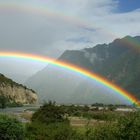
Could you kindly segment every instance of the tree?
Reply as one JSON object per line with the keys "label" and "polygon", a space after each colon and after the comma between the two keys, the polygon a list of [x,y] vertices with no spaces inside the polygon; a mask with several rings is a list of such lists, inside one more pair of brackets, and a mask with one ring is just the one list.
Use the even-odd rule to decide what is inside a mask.
{"label": "tree", "polygon": [[37,121],[40,122],[47,124],[47,125],[51,123],[67,122],[69,121],[67,120],[69,119],[65,118],[65,112],[61,106],[58,106],[54,103],[50,101],[51,102],[46,103],[41,107],[40,108],[38,111],[33,114],[32,119],[33,122]]}
{"label": "tree", "polygon": [[4,108],[2,109],[6,108],[6,107],[8,100],[4,95],[0,95],[0,108]]}
{"label": "tree", "polygon": [[108,108],[108,110],[113,111],[116,109],[115,105],[109,105]]}
{"label": "tree", "polygon": [[26,129],[27,129],[26,133],[26,137],[30,139],[31,140],[47,140],[45,139],[52,140],[62,140],[75,139],[79,140],[76,138],[79,136],[72,128],[69,124],[69,122],[67,118],[65,116],[65,111],[64,106],[58,106],[53,102],[50,101],[50,102],[44,104],[38,111],[33,114],[32,118],[32,122],[28,124],[27,123]]}

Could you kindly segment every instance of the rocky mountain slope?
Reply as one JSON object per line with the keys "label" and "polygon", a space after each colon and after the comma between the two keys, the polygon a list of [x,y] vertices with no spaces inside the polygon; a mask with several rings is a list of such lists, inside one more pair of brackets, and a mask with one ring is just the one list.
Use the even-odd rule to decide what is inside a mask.
{"label": "rocky mountain slope", "polygon": [[[126,89],[138,98],[140,98],[140,53],[139,48],[140,50],[140,37],[136,37],[126,36],[125,38],[119,39],[114,40],[111,44],[100,44],[95,46],[91,48],[86,48],[82,50],[68,50],[63,53],[59,59],[59,60],[63,60],[77,65],[99,74],[107,78],[121,87]],[[68,102],[70,101],[83,103],[83,102],[87,103],[96,102],[103,102],[108,103],[117,102],[117,103],[121,102],[120,99],[117,100],[116,96],[106,89],[104,91],[104,88],[93,81],[79,75],[72,73],[61,68],[57,68],[49,64],[46,68],[39,72],[28,80],[26,84],[35,89],[39,92],[41,99],[47,98],[57,100],[61,102],[62,100]],[[105,92],[106,94],[102,94]]]}
{"label": "rocky mountain slope", "polygon": [[13,102],[23,104],[32,104],[36,102],[37,100],[37,95],[34,90],[29,89],[26,87],[13,81],[10,79],[9,79],[3,75],[1,73],[0,76],[0,96],[3,96],[7,98],[11,103]]}
{"label": "rocky mountain slope", "polygon": [[133,94],[138,98],[140,98],[140,85],[139,87],[140,81],[140,37],[138,36],[134,37],[126,36],[125,38],[119,39],[114,40],[112,43],[108,44],[98,45],[92,48],[87,48],[81,51],[83,51],[83,52],[82,59],[79,59],[79,56],[74,54],[73,51],[67,51],[58,59],[67,61],[88,69],[105,77],[124,88]]}

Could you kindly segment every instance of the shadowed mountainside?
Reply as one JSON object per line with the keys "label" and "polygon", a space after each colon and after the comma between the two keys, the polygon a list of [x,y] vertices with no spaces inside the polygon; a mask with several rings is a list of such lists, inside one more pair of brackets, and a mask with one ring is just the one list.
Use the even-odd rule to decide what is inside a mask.
{"label": "shadowed mountainside", "polygon": [[[63,53],[58,60],[66,61],[87,69],[105,77],[114,83],[127,90],[131,93],[138,98],[140,98],[140,85],[139,87],[140,79],[140,50],[139,52],[140,46],[140,37],[134,37],[126,36],[125,38],[119,39],[114,40],[111,44],[100,44],[95,46],[91,48],[86,48],[82,50],[68,50]],[[41,99],[52,99],[57,100],[61,102],[70,102],[88,103],[95,102],[112,103],[116,102],[117,103],[121,102],[119,98],[118,100],[115,95],[111,94],[111,92],[94,82],[89,82],[90,80],[86,78],[66,70],[64,72],[63,68],[58,68],[49,64],[47,67],[33,76],[28,80],[26,84],[32,88],[38,91]],[[108,94],[101,94],[105,92]]]}

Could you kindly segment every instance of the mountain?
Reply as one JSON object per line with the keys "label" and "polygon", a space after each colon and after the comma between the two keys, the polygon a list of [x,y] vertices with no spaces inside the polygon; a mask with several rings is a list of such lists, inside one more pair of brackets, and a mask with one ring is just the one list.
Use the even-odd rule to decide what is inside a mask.
{"label": "mountain", "polygon": [[31,89],[28,89],[27,87],[17,83],[10,79],[6,77],[2,74],[0,74],[0,94],[1,98],[3,96],[8,99],[9,102],[12,103],[27,104],[32,104],[36,102],[37,100],[37,96],[36,92]]}
{"label": "mountain", "polygon": [[[140,37],[138,36],[135,37],[127,36],[121,39],[117,39],[112,42],[108,44],[99,44],[91,48],[87,48],[80,50],[68,50],[63,53],[58,60],[65,61],[65,62],[72,63],[76,65],[87,69],[105,77],[109,79],[109,80],[132,93],[135,96],[140,99],[140,85],[139,87],[140,79],[140,53],[139,55]],[[103,86],[99,85],[95,82],[87,78],[69,71],[62,69],[64,68],[59,68],[49,64],[46,68],[36,74],[29,79],[26,84],[32,88],[36,89],[38,91],[40,99],[50,99],[55,100],[59,102],[65,102],[88,103],[99,102],[108,103],[124,103],[124,100],[120,97],[117,96],[109,90],[104,88]]]}

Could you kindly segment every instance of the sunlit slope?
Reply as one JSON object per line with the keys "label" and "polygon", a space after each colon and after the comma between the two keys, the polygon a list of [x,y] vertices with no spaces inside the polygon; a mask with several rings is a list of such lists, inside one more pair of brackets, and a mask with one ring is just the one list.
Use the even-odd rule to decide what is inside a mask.
{"label": "sunlit slope", "polygon": [[35,91],[31,89],[29,89],[25,86],[22,85],[15,82],[11,79],[8,78],[2,74],[0,74],[0,96],[2,101],[2,97],[3,98],[7,99],[7,102],[12,103],[28,104],[31,104],[36,103],[37,99],[37,95]]}

